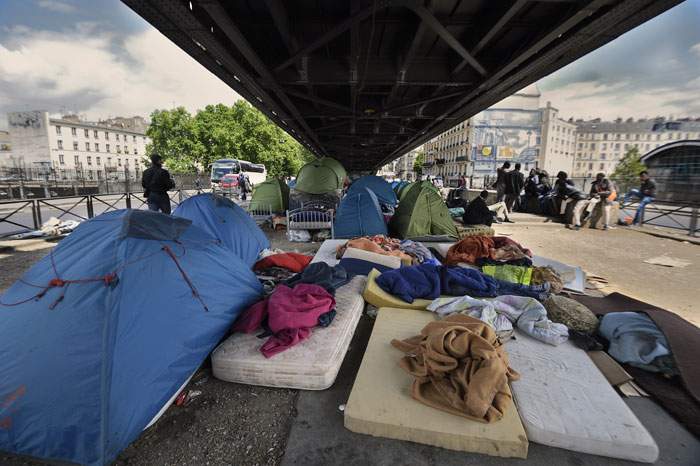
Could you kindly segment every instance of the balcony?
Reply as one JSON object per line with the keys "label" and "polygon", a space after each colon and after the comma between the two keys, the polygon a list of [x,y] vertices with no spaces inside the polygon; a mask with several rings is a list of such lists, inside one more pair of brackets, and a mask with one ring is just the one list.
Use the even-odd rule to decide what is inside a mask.
{"label": "balcony", "polygon": [[454,160],[457,162],[466,162],[468,161],[468,157],[466,156],[459,156]]}

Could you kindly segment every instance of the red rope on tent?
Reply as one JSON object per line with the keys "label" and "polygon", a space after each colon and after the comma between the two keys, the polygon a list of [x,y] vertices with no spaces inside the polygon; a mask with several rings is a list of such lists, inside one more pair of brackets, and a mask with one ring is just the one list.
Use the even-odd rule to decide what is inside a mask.
{"label": "red rope on tent", "polygon": [[198,299],[202,305],[205,311],[208,312],[208,308],[193,283],[184,270],[179,262],[177,257],[169,246],[165,245],[161,248],[173,261],[181,274],[183,278],[190,288],[194,297]]}

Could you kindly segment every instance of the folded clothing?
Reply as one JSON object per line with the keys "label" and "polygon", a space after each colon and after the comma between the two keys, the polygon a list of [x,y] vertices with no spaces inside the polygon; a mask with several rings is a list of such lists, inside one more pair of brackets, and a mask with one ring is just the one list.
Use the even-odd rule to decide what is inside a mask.
{"label": "folded clothing", "polygon": [[503,261],[533,257],[531,251],[521,246],[521,245],[507,237],[499,236],[468,236],[456,243],[448,250],[446,258],[446,264],[451,265],[461,262],[473,264],[480,258],[490,258],[496,260]]}
{"label": "folded clothing", "polygon": [[507,294],[532,297],[538,299],[546,299],[548,295],[549,285],[528,286],[511,283],[495,279],[474,269],[458,267],[438,266],[431,264],[423,264],[415,266],[405,267],[383,273],[377,278],[376,283],[386,292],[397,296],[410,304],[415,298],[436,299],[441,295],[460,296],[467,295],[477,297],[494,297],[500,295]]}
{"label": "folded clothing", "polygon": [[376,235],[371,237],[363,237],[351,239],[344,245],[338,247],[336,257],[340,259],[344,255],[346,248],[353,248],[360,249],[380,254],[394,256],[400,258],[403,263],[411,265],[413,258],[400,250],[400,240],[380,235]]}
{"label": "folded clothing", "polygon": [[418,264],[431,261],[435,259],[430,251],[422,243],[411,240],[403,240],[400,244],[400,249],[414,258],[414,263]]}
{"label": "folded clothing", "polygon": [[497,333],[501,337],[510,337],[514,325],[533,338],[555,346],[565,342],[568,338],[568,331],[567,327],[549,320],[544,306],[534,298],[507,295],[489,299],[476,299],[469,296],[436,299],[426,309],[435,312],[442,317],[457,313],[477,318],[489,324]]}
{"label": "folded clothing", "polygon": [[519,284],[528,285],[531,283],[533,269],[530,267],[515,266],[505,264],[507,265],[487,265],[482,267],[482,272],[497,279]]}
{"label": "folded clothing", "polygon": [[255,304],[242,313],[235,323],[232,330],[236,332],[252,333],[265,325],[272,335],[259,349],[267,359],[291,347],[308,338],[311,334],[311,329],[317,325],[327,326],[335,315],[328,313],[335,309],[335,299],[331,294],[318,285],[302,283],[297,285],[293,288],[283,285],[277,286],[271,296],[266,299]]}
{"label": "folded clothing", "polygon": [[608,353],[619,362],[624,363],[653,372],[660,372],[672,374],[677,372],[672,360],[668,342],[665,336],[651,319],[645,313],[630,312],[607,313],[601,320],[598,332],[610,342]]}
{"label": "folded clothing", "polygon": [[311,264],[303,270],[303,272],[292,277],[285,282],[287,286],[293,287],[298,284],[302,283],[311,284],[316,284],[332,294],[341,286],[349,282],[351,278],[343,267],[338,265],[332,267],[324,262],[317,262]]}
{"label": "folded clothing", "polygon": [[305,269],[314,257],[297,253],[284,253],[282,254],[276,254],[268,256],[258,261],[254,266],[254,270],[257,271],[272,267],[281,267],[297,273]]}
{"label": "folded clothing", "polygon": [[456,314],[439,321],[431,322],[423,328],[420,335],[402,341],[393,339],[392,345],[406,354],[399,363],[405,371],[414,376],[411,392],[413,398],[422,403],[440,410],[476,421],[488,423],[500,420],[512,399],[512,394],[508,383],[519,379],[519,374],[509,367],[507,354],[493,329],[483,322],[468,316]]}

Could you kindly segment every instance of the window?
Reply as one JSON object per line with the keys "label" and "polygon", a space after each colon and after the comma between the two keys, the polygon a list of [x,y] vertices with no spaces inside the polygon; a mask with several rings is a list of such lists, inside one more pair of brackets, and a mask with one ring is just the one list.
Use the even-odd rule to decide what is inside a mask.
{"label": "window", "polygon": [[54,128],[56,128],[56,133],[57,135],[61,135],[61,126],[58,125]]}
{"label": "window", "polygon": [[124,150],[125,154],[129,154],[129,151],[128,146],[124,146]]}
{"label": "window", "polygon": [[87,138],[89,138],[89,131],[88,129],[84,129],[84,136]]}
{"label": "window", "polygon": [[63,149],[63,141],[61,140],[57,140],[57,145],[58,149]]}
{"label": "window", "polygon": [[615,150],[618,150],[619,152],[620,148],[620,143],[616,143],[615,146]]}
{"label": "window", "polygon": [[590,143],[590,149],[593,150],[595,149],[595,143]]}
{"label": "window", "polygon": [[99,144],[100,143],[94,143],[95,151],[98,152],[100,151]]}
{"label": "window", "polygon": [[112,162],[112,158],[110,157],[108,157],[107,160],[107,166],[111,166]]}
{"label": "window", "polygon": [[606,132],[603,136],[604,141],[605,140],[608,140],[608,135]]}
{"label": "window", "polygon": [[78,150],[79,150],[78,144],[79,143],[74,141],[73,144],[73,150],[77,151]]}
{"label": "window", "polygon": [[133,138],[133,142],[136,143],[136,136],[134,135],[131,137]]}
{"label": "window", "polygon": [[62,165],[66,164],[65,163],[64,156],[63,154],[59,154],[59,163]]}
{"label": "window", "polygon": [[620,140],[621,139],[621,135],[619,134],[620,133],[616,134],[616,140]]}
{"label": "window", "polygon": [[600,157],[603,161],[604,160],[606,159],[606,155],[605,153],[601,153]]}
{"label": "window", "polygon": [[77,136],[77,129],[75,127],[71,127],[71,133],[73,136]]}
{"label": "window", "polygon": [[74,163],[76,166],[76,167],[80,165],[80,160],[78,155],[75,155],[74,158]]}
{"label": "window", "polygon": [[120,135],[118,134],[116,134],[116,140],[119,141],[120,139]]}
{"label": "window", "polygon": [[605,164],[604,163],[600,163],[599,167],[601,167],[598,169],[603,170],[604,170],[605,166]]}
{"label": "window", "polygon": [[602,143],[602,147],[601,148],[602,150],[606,150],[607,148],[607,143]]}
{"label": "window", "polygon": [[96,165],[99,166],[101,165],[101,157],[97,156],[96,159]]}
{"label": "window", "polygon": [[589,170],[592,170],[593,168],[593,163],[589,163]]}
{"label": "window", "polygon": [[145,136],[142,137],[145,144],[146,141],[146,137]]}
{"label": "window", "polygon": [[640,139],[640,135],[638,134],[635,135],[635,140],[639,140]]}
{"label": "window", "polygon": [[110,144],[106,144],[106,152],[110,152]]}
{"label": "window", "polygon": [[90,166],[92,165],[92,158],[91,156],[87,156],[87,165]]}
{"label": "window", "polygon": [[630,140],[631,139],[631,135],[630,134],[626,134],[626,140]]}
{"label": "window", "polygon": [[97,171],[97,176],[98,180],[102,180],[102,171]]}
{"label": "window", "polygon": [[[134,155],[138,155],[138,150],[135,146],[134,151]],[[539,145],[539,142],[538,143]]]}
{"label": "window", "polygon": [[94,175],[93,170],[89,170],[88,173],[88,177],[91,181],[92,180]]}
{"label": "window", "polygon": [[121,153],[121,150],[120,145],[116,145],[116,151],[117,153]]}
{"label": "window", "polygon": [[90,151],[90,144],[89,142],[85,142],[85,149],[86,151]]}
{"label": "window", "polygon": [[97,139],[98,137],[98,131],[96,130],[94,130],[93,133],[94,138]]}
{"label": "window", "polygon": [[117,158],[117,164],[118,166],[122,166],[121,158]]}
{"label": "window", "polygon": [[109,140],[109,132],[106,131],[104,132],[105,140]]}

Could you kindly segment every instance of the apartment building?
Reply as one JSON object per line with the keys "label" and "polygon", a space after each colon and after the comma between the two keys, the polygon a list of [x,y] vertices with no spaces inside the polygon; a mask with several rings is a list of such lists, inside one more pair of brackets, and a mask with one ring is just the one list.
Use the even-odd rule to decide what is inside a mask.
{"label": "apartment building", "polygon": [[559,117],[559,109],[552,107],[551,102],[547,102],[546,106],[541,109],[542,121],[542,134],[539,159],[537,168],[547,171],[550,175],[554,175],[561,170],[571,174],[574,168],[577,138],[577,125],[571,120],[565,120]]}

